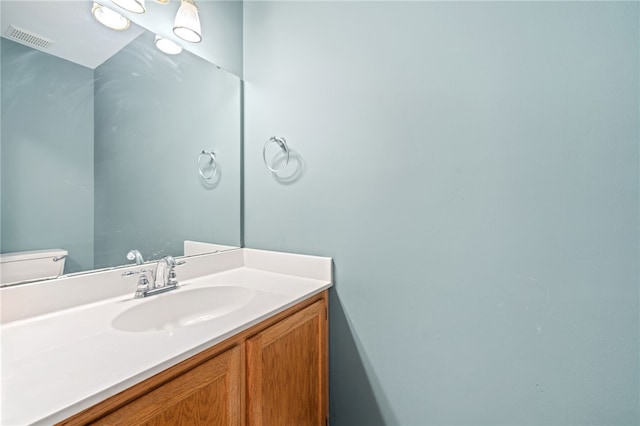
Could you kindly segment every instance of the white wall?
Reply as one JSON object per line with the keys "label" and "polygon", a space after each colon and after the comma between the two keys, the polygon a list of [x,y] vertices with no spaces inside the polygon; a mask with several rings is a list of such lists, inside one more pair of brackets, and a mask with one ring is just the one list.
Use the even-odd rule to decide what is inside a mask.
{"label": "white wall", "polygon": [[[639,421],[639,182],[639,36],[638,2],[450,2],[247,2],[244,9],[245,141],[245,243],[251,247],[334,256],[335,284],[331,301],[331,425],[637,425]],[[262,164],[262,144],[272,135],[285,136],[296,154],[288,171],[276,179]]]}

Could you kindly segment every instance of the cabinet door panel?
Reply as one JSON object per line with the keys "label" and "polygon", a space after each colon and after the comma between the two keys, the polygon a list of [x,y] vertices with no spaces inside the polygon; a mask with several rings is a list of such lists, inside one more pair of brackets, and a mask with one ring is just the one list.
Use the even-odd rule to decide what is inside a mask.
{"label": "cabinet door panel", "polygon": [[276,324],[247,340],[247,423],[252,426],[292,425],[301,426],[325,426],[327,414],[326,396],[327,388],[326,369],[327,353],[327,323],[325,302],[321,301],[313,304]]}
{"label": "cabinet door panel", "polygon": [[243,377],[242,372],[242,348],[237,346],[183,374],[96,422],[97,425],[156,426],[219,425],[242,426],[242,408],[241,401]]}

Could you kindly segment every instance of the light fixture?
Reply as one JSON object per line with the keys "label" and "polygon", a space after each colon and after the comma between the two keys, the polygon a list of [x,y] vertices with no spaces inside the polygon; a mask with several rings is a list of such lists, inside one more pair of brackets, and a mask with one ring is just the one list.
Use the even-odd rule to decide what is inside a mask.
{"label": "light fixture", "polygon": [[110,0],[115,4],[120,7],[126,10],[131,12],[140,14],[145,12],[145,0]]}
{"label": "light fixture", "polygon": [[193,0],[181,0],[181,5],[176,15],[173,30],[176,35],[181,38],[192,43],[199,43],[202,39],[201,32],[201,28],[198,10]]}
{"label": "light fixture", "polygon": [[155,35],[155,46],[161,51],[167,54],[174,55],[178,54],[182,51],[182,47],[177,44],[171,40],[164,38],[159,35]]}
{"label": "light fixture", "polygon": [[120,31],[125,30],[130,27],[130,21],[126,18],[118,13],[98,3],[94,2],[92,9],[92,13],[96,19],[102,24],[112,29]]}
{"label": "light fixture", "polygon": [[171,0],[154,0],[158,3],[163,4],[168,4]]}

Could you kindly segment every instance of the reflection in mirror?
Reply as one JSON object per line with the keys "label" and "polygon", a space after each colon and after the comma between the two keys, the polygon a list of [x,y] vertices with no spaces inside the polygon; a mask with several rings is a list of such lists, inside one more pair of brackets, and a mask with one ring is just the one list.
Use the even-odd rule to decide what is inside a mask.
{"label": "reflection in mirror", "polygon": [[[147,262],[168,255],[183,256],[185,240],[240,247],[240,79],[186,51],[176,55],[164,54],[154,47],[155,34],[140,30],[140,35],[93,69],[53,56],[3,37],[1,41],[1,170],[0,253],[6,253],[46,249],[63,249],[67,251],[64,274],[131,263],[125,256],[132,249],[139,250]],[[198,170],[197,158],[204,151],[215,151],[217,172],[214,181],[202,178]]]}

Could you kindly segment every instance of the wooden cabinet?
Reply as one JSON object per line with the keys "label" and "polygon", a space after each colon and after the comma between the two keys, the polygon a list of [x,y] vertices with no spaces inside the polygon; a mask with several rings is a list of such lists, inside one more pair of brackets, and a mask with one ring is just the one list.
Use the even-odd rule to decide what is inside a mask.
{"label": "wooden cabinet", "polygon": [[229,425],[227,426],[242,426],[241,388],[243,379],[241,346],[237,346],[203,363],[108,415],[96,421],[95,425],[150,426]]}
{"label": "wooden cabinet", "polygon": [[326,367],[327,346],[326,335],[326,306],[322,301],[316,303],[296,313],[252,337],[248,339],[246,345],[247,367],[247,424],[251,426],[285,425],[308,426],[325,426],[327,415],[327,390]]}
{"label": "wooden cabinet", "polygon": [[328,416],[328,341],[327,290],[230,338],[58,424],[67,426],[93,424],[98,425],[191,426],[195,425],[218,426],[274,426],[278,425],[305,426],[325,426]]}

